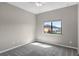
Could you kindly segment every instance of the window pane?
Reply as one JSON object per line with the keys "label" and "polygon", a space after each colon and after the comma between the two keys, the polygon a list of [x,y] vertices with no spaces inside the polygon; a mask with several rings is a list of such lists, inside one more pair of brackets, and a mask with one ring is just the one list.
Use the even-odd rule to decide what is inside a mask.
{"label": "window pane", "polygon": [[44,32],[47,33],[51,33],[51,22],[44,22]]}
{"label": "window pane", "polygon": [[52,29],[53,33],[55,33],[58,34],[56,33],[61,34],[61,21],[53,21],[52,24]]}

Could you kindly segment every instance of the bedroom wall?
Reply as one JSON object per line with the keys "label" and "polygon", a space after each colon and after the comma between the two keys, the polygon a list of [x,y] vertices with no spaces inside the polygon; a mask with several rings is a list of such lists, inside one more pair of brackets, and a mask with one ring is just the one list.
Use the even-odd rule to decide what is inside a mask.
{"label": "bedroom wall", "polygon": [[[77,40],[78,42],[77,37],[77,18],[78,14],[77,16],[78,10],[77,9],[77,5],[72,5],[74,6],[71,6],[59,9],[50,11],[49,12],[45,12],[40,14],[38,14],[36,20],[37,18],[36,23],[36,41],[42,42],[46,42],[47,43],[56,45],[69,47],[73,48],[77,48],[78,47],[77,42],[78,44]],[[47,34],[43,32],[44,26],[43,27],[44,21],[52,20],[50,21],[58,19],[61,19],[62,21],[62,34],[61,35],[57,34]]]}
{"label": "bedroom wall", "polygon": [[29,12],[23,10],[19,8],[6,3],[2,3],[1,1],[0,6],[0,52],[5,50],[11,48],[21,45],[30,43],[30,42],[34,41],[35,27],[35,15]]}

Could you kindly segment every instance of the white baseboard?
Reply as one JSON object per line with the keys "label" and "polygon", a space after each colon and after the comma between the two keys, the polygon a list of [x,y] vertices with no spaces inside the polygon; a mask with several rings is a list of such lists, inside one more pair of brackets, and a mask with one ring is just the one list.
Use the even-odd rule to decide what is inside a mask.
{"label": "white baseboard", "polygon": [[0,53],[3,53],[11,50],[22,46],[28,44],[32,43],[31,41],[30,43],[26,43],[21,45],[15,46],[11,48],[10,48],[0,51]]}
{"label": "white baseboard", "polygon": [[64,45],[58,44],[53,44],[56,45],[69,48],[75,49],[79,49],[77,47],[73,47]]}
{"label": "white baseboard", "polygon": [[45,43],[58,46],[70,48],[75,49],[79,49],[77,47],[73,47],[60,44],[53,44],[45,42],[37,41],[35,42],[38,42]]}

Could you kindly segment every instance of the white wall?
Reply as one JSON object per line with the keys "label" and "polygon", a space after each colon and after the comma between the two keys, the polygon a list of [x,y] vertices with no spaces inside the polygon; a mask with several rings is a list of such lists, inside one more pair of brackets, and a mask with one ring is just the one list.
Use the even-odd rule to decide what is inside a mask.
{"label": "white wall", "polygon": [[[36,35],[36,40],[42,42],[50,43],[51,44],[63,46],[63,45],[68,47],[77,48],[78,47],[77,42],[78,44],[77,40],[78,42],[77,37],[77,15],[78,17],[77,12],[78,14],[77,9],[77,5],[73,5],[73,6],[63,8],[51,11],[42,13],[37,15],[37,18],[36,23],[37,23],[36,27],[37,25],[36,32],[37,30]],[[49,21],[56,20],[57,19],[61,19],[62,21],[62,34],[61,35],[57,34],[47,34],[43,32],[44,26],[44,21]]]}
{"label": "white wall", "polygon": [[0,3],[0,51],[7,50],[5,49],[13,48],[13,47],[21,45],[30,43],[30,42],[34,41],[35,26],[35,15],[32,14],[28,12],[14,6],[10,5],[6,3]]}

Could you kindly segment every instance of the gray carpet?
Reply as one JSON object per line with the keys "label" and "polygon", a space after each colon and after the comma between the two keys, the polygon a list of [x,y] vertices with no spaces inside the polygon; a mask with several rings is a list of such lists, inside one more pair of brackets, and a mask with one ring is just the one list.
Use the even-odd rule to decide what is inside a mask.
{"label": "gray carpet", "polygon": [[[29,45],[25,45],[12,50],[8,51],[4,53],[0,54],[0,56],[76,56],[77,54],[77,50],[68,48],[61,47],[52,45],[51,47],[46,48],[39,46],[31,44],[27,44]],[[42,43],[41,42],[41,44],[42,44]]]}

